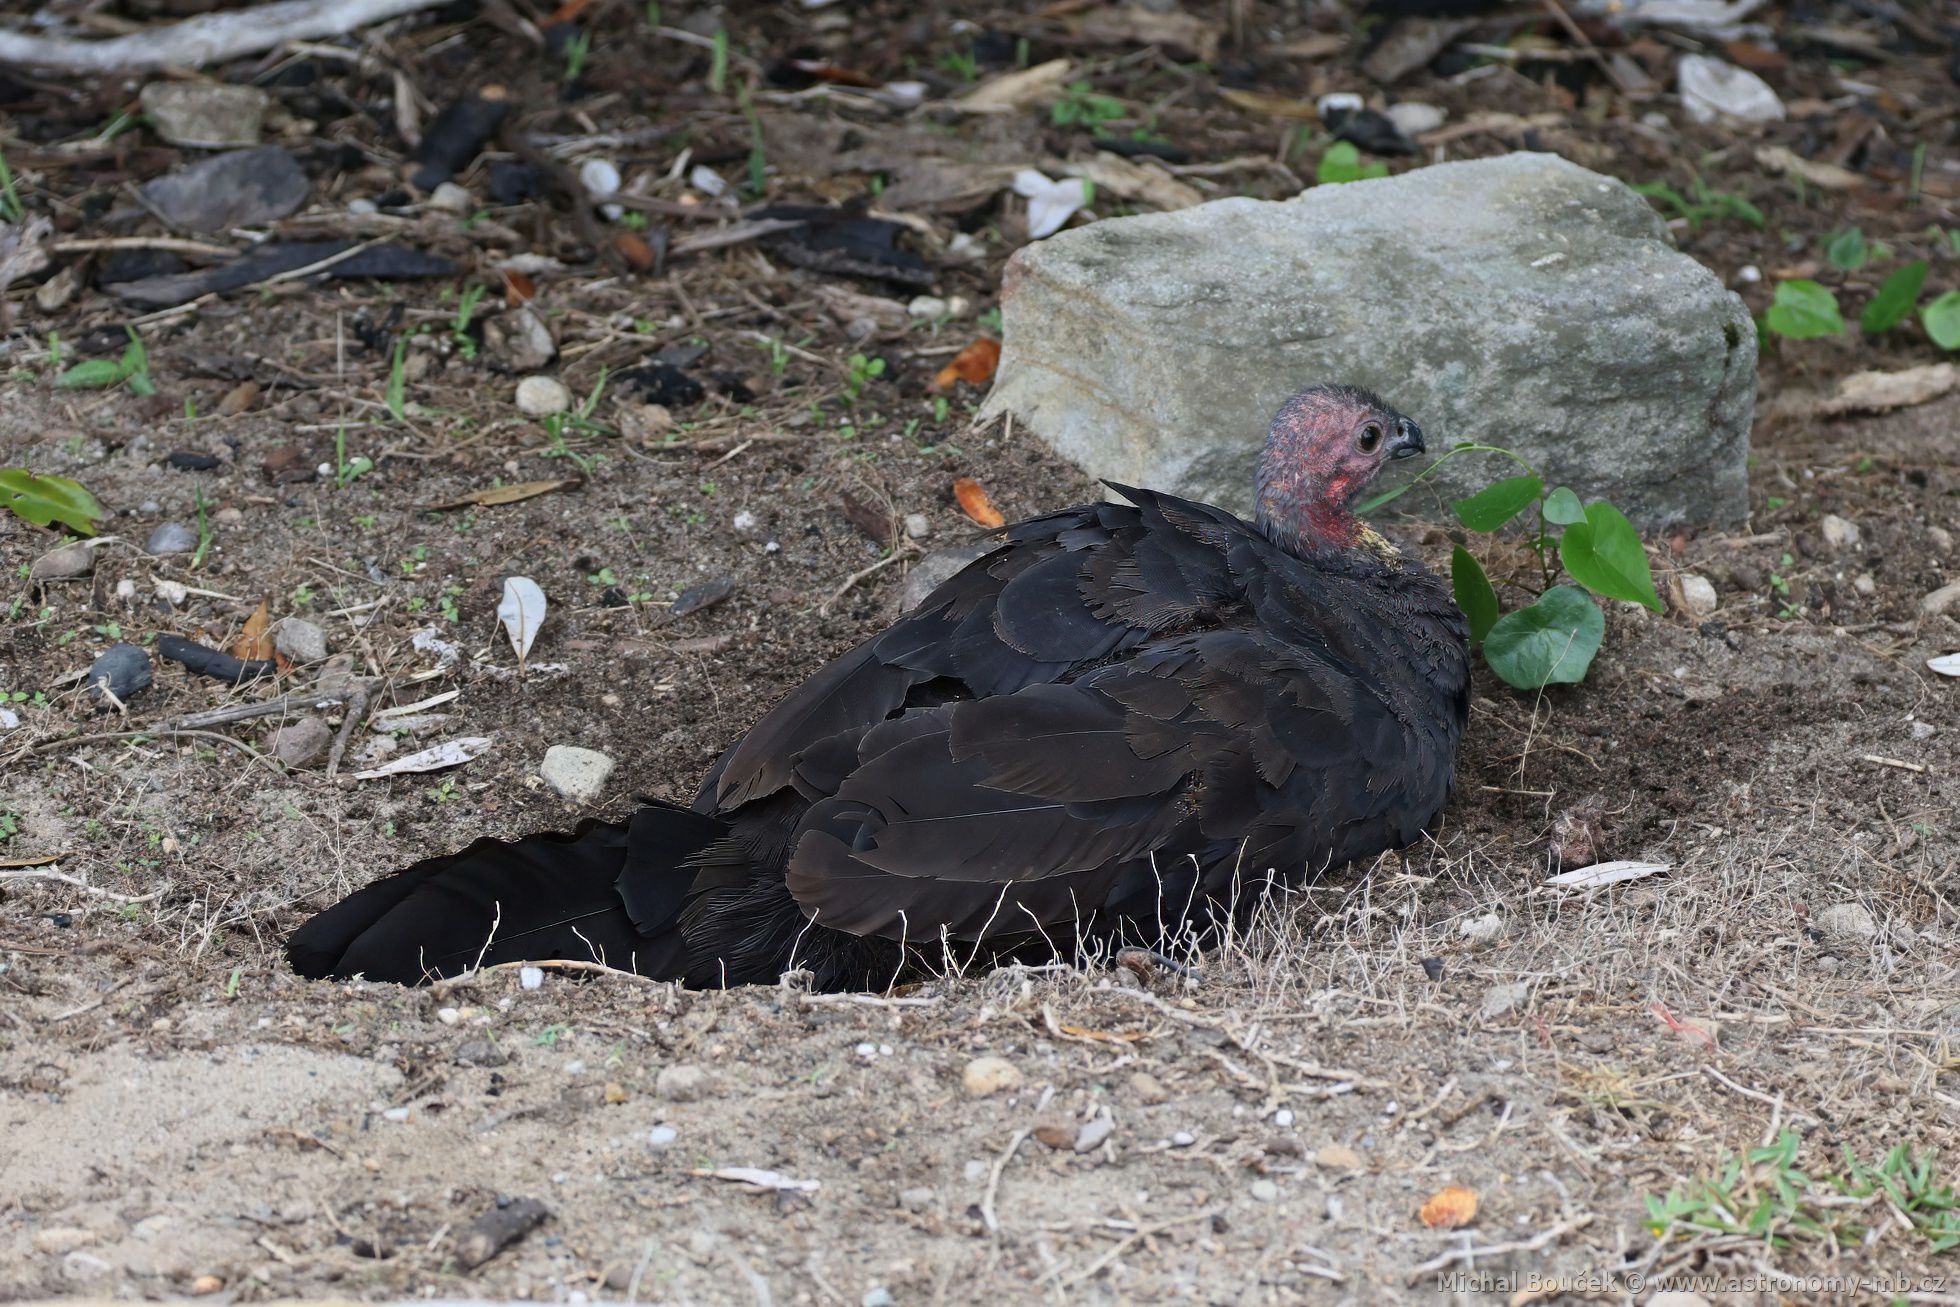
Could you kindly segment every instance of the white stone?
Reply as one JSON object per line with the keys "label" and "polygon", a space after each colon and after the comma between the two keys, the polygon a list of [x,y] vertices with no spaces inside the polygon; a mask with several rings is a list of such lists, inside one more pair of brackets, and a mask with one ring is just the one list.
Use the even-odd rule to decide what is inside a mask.
{"label": "white stone", "polygon": [[1010,1062],[996,1056],[983,1056],[970,1060],[962,1072],[963,1083],[968,1092],[975,1096],[987,1096],[1019,1089],[1025,1081],[1021,1071]]}
{"label": "white stone", "polygon": [[1840,903],[1832,906],[1819,913],[1816,919],[1817,930],[1828,940],[1846,943],[1867,942],[1877,937],[1879,929],[1876,919],[1869,909],[1859,903]]}
{"label": "white stone", "polygon": [[428,207],[456,214],[468,214],[475,206],[475,198],[467,189],[452,181],[444,181],[435,188],[427,201]]}
{"label": "white stone", "polygon": [[1685,607],[1690,614],[1698,618],[1706,618],[1719,607],[1719,596],[1712,582],[1699,574],[1685,573],[1678,578]]}
{"label": "white stone", "polygon": [[516,404],[521,411],[531,416],[542,417],[562,413],[570,409],[573,398],[568,388],[555,378],[544,376],[529,376],[520,381],[516,391]]}
{"label": "white stone", "polygon": [[1387,108],[1385,114],[1405,136],[1413,138],[1441,127],[1448,117],[1447,111],[1438,106],[1419,102],[1400,102]]}
{"label": "white stone", "polygon": [[1515,982],[1491,986],[1487,991],[1480,1006],[1480,1016],[1485,1020],[1494,1020],[1510,1013],[1525,1004],[1529,1000],[1530,987],[1527,983]]}
{"label": "white stone", "polygon": [[918,513],[912,513],[904,516],[904,527],[907,537],[914,540],[923,539],[929,536],[931,531],[930,522],[924,514]]}
{"label": "white stone", "polygon": [[1853,523],[1835,514],[1827,514],[1821,519],[1820,528],[1825,541],[1830,547],[1839,549],[1855,546],[1859,543],[1861,534],[1858,527]]}
{"label": "white stone", "polygon": [[589,803],[599,798],[615,766],[614,760],[605,753],[576,746],[554,745],[548,749],[539,771],[540,777],[563,798],[576,803]]}

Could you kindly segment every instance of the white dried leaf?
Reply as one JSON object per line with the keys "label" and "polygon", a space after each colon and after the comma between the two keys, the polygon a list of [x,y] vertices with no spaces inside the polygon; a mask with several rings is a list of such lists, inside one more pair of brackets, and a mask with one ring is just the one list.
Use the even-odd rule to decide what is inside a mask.
{"label": "white dried leaf", "polygon": [[1076,212],[1088,204],[1085,178],[1073,177],[1056,182],[1035,169],[1023,169],[1014,174],[1013,190],[1028,200],[1028,227],[1030,239],[1040,239],[1058,232]]}
{"label": "white dried leaf", "polygon": [[1639,879],[1668,871],[1672,864],[1629,861],[1614,861],[1596,864],[1561,873],[1548,879],[1544,884],[1560,887],[1593,889]]}
{"label": "white dried leaf", "polygon": [[515,576],[506,579],[497,614],[507,633],[522,668],[547,611],[546,597],[539,586],[528,577]]}
{"label": "white dried leaf", "polygon": [[819,1189],[821,1182],[815,1179],[797,1179],[784,1176],[777,1172],[748,1167],[727,1167],[715,1169],[695,1169],[691,1173],[698,1176],[751,1185],[762,1189],[810,1192]]}
{"label": "white dried leaf", "polygon": [[354,773],[354,778],[361,780],[382,778],[393,775],[434,771],[464,764],[483,754],[492,744],[490,737],[461,737],[389,762],[378,767]]}
{"label": "white dried leaf", "polygon": [[1951,677],[1960,677],[1960,652],[1958,652],[1932,658],[1928,660],[1927,665],[1934,672],[1941,675]]}

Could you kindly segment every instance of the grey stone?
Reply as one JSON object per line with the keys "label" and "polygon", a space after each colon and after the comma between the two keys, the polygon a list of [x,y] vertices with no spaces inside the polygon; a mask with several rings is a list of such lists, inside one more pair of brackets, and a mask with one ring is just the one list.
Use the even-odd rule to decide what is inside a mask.
{"label": "grey stone", "polygon": [[[1021,249],[1004,275],[1004,356],[984,413],[1008,413],[1090,473],[1249,511],[1253,466],[1271,415],[1287,395],[1317,381],[1373,388],[1425,427],[1433,457],[1395,465],[1384,486],[1410,477],[1450,445],[1472,440],[1506,446],[1585,498],[1608,497],[1640,525],[1739,523],[1746,509],[1746,450],[1756,386],[1756,330],[1744,303],[1703,266],[1673,248],[1655,211],[1623,184],[1550,155],[1520,153],[1489,160],[1435,165],[1389,179],[1315,187],[1287,203],[1231,198],[1176,212],[1102,220]],[[1448,502],[1514,470],[1486,456],[1455,459],[1395,508],[1446,519]]]}
{"label": "grey stone", "polygon": [[575,746],[556,745],[548,749],[538,774],[563,798],[577,803],[589,803],[599,798],[615,765],[614,760],[602,752]]}
{"label": "grey stone", "polygon": [[698,1100],[709,1096],[713,1091],[713,1080],[703,1068],[687,1064],[674,1064],[661,1069],[656,1077],[655,1090],[659,1096],[670,1101],[685,1102]]}
{"label": "grey stone", "polygon": [[1825,909],[1816,918],[1817,929],[1828,941],[1847,944],[1869,942],[1879,935],[1879,927],[1873,913],[1860,903],[1840,903]]}
{"label": "grey stone", "polygon": [[901,588],[898,601],[900,614],[914,609],[938,587],[975,559],[990,551],[993,542],[981,541],[935,551],[925,556],[909,571]]}
{"label": "grey stone", "polygon": [[171,144],[199,148],[227,148],[258,145],[264,115],[272,100],[267,93],[254,87],[201,82],[153,82],[143,87],[138,99],[160,137]]}
{"label": "grey stone", "polygon": [[332,738],[332,733],[326,724],[317,718],[307,717],[284,725],[275,730],[266,742],[266,749],[288,766],[294,768],[304,767],[324,757]]}
{"label": "grey stone", "polygon": [[458,1063],[488,1068],[504,1065],[509,1058],[489,1040],[476,1039],[464,1042],[456,1050],[452,1058]]}
{"label": "grey stone", "polygon": [[194,553],[198,544],[198,536],[195,530],[181,523],[166,522],[153,529],[146,541],[145,551],[153,556],[167,556]]}
{"label": "grey stone", "polygon": [[507,372],[533,372],[547,365],[556,357],[557,349],[551,333],[540,315],[528,303],[509,312],[485,319],[483,327],[484,339],[491,366]]}
{"label": "grey stone", "polygon": [[275,649],[296,664],[310,664],[323,661],[328,657],[329,651],[325,632],[314,623],[295,617],[284,617],[273,628]]}
{"label": "grey stone", "polygon": [[1530,988],[1527,983],[1515,982],[1491,986],[1486,992],[1480,1007],[1480,1016],[1487,1021],[1502,1017],[1522,1006],[1529,1000]]}
{"label": "grey stone", "polygon": [[909,1212],[921,1213],[930,1209],[936,1203],[936,1193],[931,1187],[919,1186],[903,1190],[898,1196],[899,1207]]}
{"label": "grey stone", "polygon": [[103,703],[103,685],[119,701],[126,702],[135,694],[149,687],[153,681],[152,664],[148,655],[141,647],[128,643],[118,643],[106,650],[94,660],[87,672],[86,686],[92,699]]}
{"label": "grey stone", "polygon": [[40,581],[70,579],[89,575],[93,566],[93,551],[83,544],[71,544],[57,548],[37,558],[30,567],[30,579]]}
{"label": "grey stone", "polygon": [[232,151],[190,164],[145,184],[137,192],[144,205],[166,223],[186,232],[217,232],[234,226],[263,224],[285,217],[303,204],[309,192],[309,182],[301,166],[288,151],[275,145],[262,148]]}
{"label": "grey stone", "polygon": [[565,385],[554,378],[543,376],[530,376],[523,379],[516,388],[515,401],[518,408],[528,415],[542,417],[564,412],[572,406],[572,395]]}

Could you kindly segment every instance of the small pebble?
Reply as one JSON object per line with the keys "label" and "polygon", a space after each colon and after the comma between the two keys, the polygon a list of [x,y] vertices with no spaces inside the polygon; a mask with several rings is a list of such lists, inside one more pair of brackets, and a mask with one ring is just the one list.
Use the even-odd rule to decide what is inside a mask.
{"label": "small pebble", "polygon": [[1364,1158],[1353,1148],[1340,1144],[1328,1144],[1317,1150],[1314,1156],[1315,1162],[1321,1167],[1335,1169],[1360,1170],[1365,1166]]}
{"label": "small pebble", "polygon": [[1197,1139],[1191,1132],[1179,1130],[1170,1137],[1171,1146],[1182,1148],[1194,1145]]}
{"label": "small pebble", "polygon": [[572,405],[572,395],[565,385],[554,378],[543,376],[529,376],[520,381],[516,391],[516,405],[523,412],[531,416],[542,417],[566,412]]}
{"label": "small pebble", "polygon": [[1494,941],[1502,934],[1503,926],[1502,917],[1495,913],[1488,913],[1478,917],[1464,921],[1459,928],[1460,934],[1473,944],[1484,944]]}
{"label": "small pebble", "polygon": [[1281,1108],[1274,1113],[1273,1124],[1284,1129],[1293,1126],[1295,1122],[1295,1113],[1289,1108]]}
{"label": "small pebble", "polygon": [[879,1284],[867,1290],[861,1297],[861,1307],[896,1307],[896,1300],[888,1288]]}
{"label": "small pebble", "polygon": [[1855,546],[1859,543],[1861,536],[1859,529],[1855,524],[1835,514],[1826,514],[1819,525],[1826,544],[1834,548],[1843,548]]}
{"label": "small pebble", "polygon": [[436,210],[465,215],[475,206],[475,199],[466,188],[451,181],[446,181],[438,184],[427,200],[427,206]]}
{"label": "small pebble", "polygon": [[1250,1191],[1253,1198],[1259,1201],[1268,1203],[1277,1201],[1280,1192],[1277,1184],[1269,1179],[1262,1178],[1253,1181],[1250,1187]]}
{"label": "small pebble", "polygon": [[1385,115],[1405,136],[1413,138],[1441,127],[1448,117],[1447,111],[1437,106],[1419,102],[1401,102],[1386,108]]}
{"label": "small pebble", "polygon": [[1486,992],[1480,1007],[1480,1015],[1485,1020],[1493,1020],[1509,1014],[1527,1002],[1530,994],[1530,985],[1521,981],[1490,986]]}
{"label": "small pebble", "polygon": [[105,682],[108,693],[124,702],[151,685],[153,678],[150,657],[141,647],[127,643],[120,643],[112,646],[95,659],[88,670],[86,682],[91,698],[98,702],[104,702],[102,690]]}
{"label": "small pebble", "polygon": [[410,1114],[410,1109],[406,1107],[395,1107],[384,1110],[381,1114],[384,1120],[398,1123],[408,1121]]}
{"label": "small pebble", "polygon": [[760,522],[753,512],[746,510],[741,510],[736,513],[732,519],[732,526],[737,532],[748,533],[754,531]]}
{"label": "small pebble", "polygon": [[1137,1071],[1130,1076],[1127,1083],[1129,1090],[1142,1103],[1151,1105],[1160,1104],[1168,1100],[1170,1096],[1168,1089],[1155,1076],[1143,1071]]}
{"label": "small pebble", "polygon": [[905,515],[904,522],[904,527],[907,537],[915,540],[924,539],[930,535],[931,529],[929,519],[922,513],[913,513]]}
{"label": "small pebble", "polygon": [[947,301],[936,296],[922,295],[911,300],[907,305],[907,311],[910,317],[918,320],[931,321],[948,316],[949,308]]}
{"label": "small pebble", "polygon": [[453,1026],[459,1023],[461,1019],[461,1013],[459,1009],[452,1007],[445,1007],[438,1010],[437,1015],[439,1021],[443,1024]]}
{"label": "small pebble", "polygon": [[323,661],[328,657],[329,651],[325,632],[317,624],[295,617],[285,617],[276,624],[273,630],[275,649],[294,663],[309,664]]}
{"label": "small pebble", "polygon": [[166,522],[153,529],[146,541],[145,551],[152,556],[160,557],[193,553],[198,545],[198,534],[192,528],[177,522]]}
{"label": "small pebble", "polygon": [[30,567],[30,579],[38,581],[63,580],[87,575],[93,568],[94,551],[81,544],[71,544],[53,550],[36,559]]}
{"label": "small pebble", "polygon": [[286,724],[275,730],[266,743],[266,749],[290,768],[302,768],[324,757],[331,743],[332,733],[326,724],[318,718],[307,717]]}
{"label": "small pebble", "polygon": [[673,1127],[666,1125],[658,1125],[648,1130],[647,1141],[650,1146],[657,1149],[663,1149],[674,1143],[678,1136],[678,1131]]}
{"label": "small pebble", "polygon": [[1115,1127],[1114,1119],[1106,1112],[1102,1112],[1081,1126],[1073,1143],[1073,1152],[1086,1153],[1093,1151],[1109,1138]]}
{"label": "small pebble", "polygon": [[682,1102],[699,1100],[711,1095],[713,1087],[710,1076],[702,1068],[688,1064],[676,1064],[663,1067],[656,1077],[655,1089],[660,1096],[671,1101]]}
{"label": "small pebble", "polygon": [[1872,912],[1861,904],[1843,903],[1828,907],[1816,917],[1817,930],[1829,941],[1844,943],[1868,942],[1876,938],[1879,932],[1878,924]]}
{"label": "small pebble", "polygon": [[905,1189],[898,1196],[899,1205],[903,1210],[916,1213],[927,1211],[934,1205],[936,1194],[932,1188],[924,1186]]}
{"label": "small pebble", "polygon": [[541,988],[544,980],[544,972],[540,967],[520,967],[519,977],[521,990],[534,991]]}
{"label": "small pebble", "polygon": [[40,1252],[56,1255],[62,1255],[96,1242],[96,1235],[87,1229],[68,1227],[53,1227],[37,1231],[32,1238],[33,1246]]}
{"label": "small pebble", "polygon": [[992,1056],[982,1056],[969,1061],[962,1074],[963,1083],[968,1092],[976,1096],[985,1096],[1017,1090],[1024,1084],[1024,1078],[1019,1069],[1004,1059]]}
{"label": "small pebble", "polygon": [[1719,596],[1713,583],[1705,577],[1692,573],[1684,573],[1678,577],[1684,604],[1688,612],[1696,618],[1705,618],[1714,613],[1719,606]]}
{"label": "small pebble", "polygon": [[560,796],[574,803],[589,803],[599,799],[615,766],[614,760],[605,753],[575,746],[555,745],[548,749],[539,771],[540,777]]}

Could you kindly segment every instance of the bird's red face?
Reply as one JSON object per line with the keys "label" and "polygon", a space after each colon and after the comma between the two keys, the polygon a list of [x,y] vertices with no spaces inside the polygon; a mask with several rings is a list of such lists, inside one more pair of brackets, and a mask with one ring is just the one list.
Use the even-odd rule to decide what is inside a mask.
{"label": "bird's red face", "polygon": [[1353,545],[1359,525],[1352,512],[1354,502],[1386,463],[1426,452],[1420,427],[1368,392],[1345,386],[1318,386],[1290,397],[1274,417],[1259,464],[1256,491],[1257,522],[1308,548],[1345,548]]}

